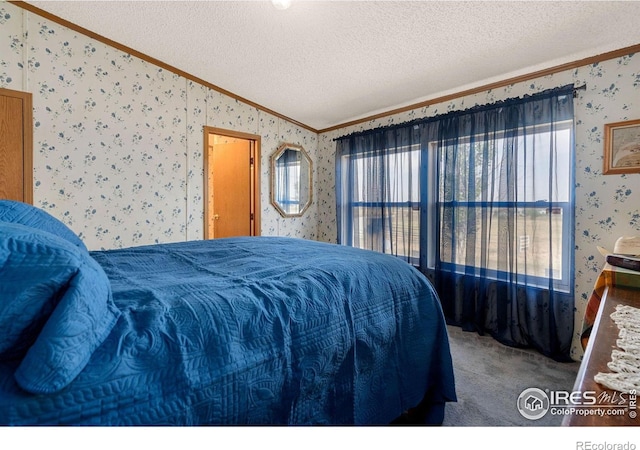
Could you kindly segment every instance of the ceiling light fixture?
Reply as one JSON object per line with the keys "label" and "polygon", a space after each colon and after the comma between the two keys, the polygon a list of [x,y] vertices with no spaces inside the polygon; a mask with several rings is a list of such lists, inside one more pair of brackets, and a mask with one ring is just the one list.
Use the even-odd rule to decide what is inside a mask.
{"label": "ceiling light fixture", "polygon": [[289,8],[291,4],[291,0],[272,0],[272,3],[275,8],[281,10],[285,10]]}

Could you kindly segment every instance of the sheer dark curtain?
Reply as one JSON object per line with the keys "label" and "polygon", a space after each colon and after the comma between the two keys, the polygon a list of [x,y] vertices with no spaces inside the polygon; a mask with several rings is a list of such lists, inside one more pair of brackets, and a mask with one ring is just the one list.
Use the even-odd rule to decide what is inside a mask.
{"label": "sheer dark curtain", "polygon": [[438,143],[437,255],[435,261],[434,280],[449,322],[468,330],[490,333],[499,341],[512,346],[532,347],[557,360],[568,360],[573,332],[574,310],[573,284],[574,214],[573,109],[572,88],[564,88],[521,99],[512,100],[480,110],[446,116],[441,119]]}
{"label": "sheer dark curtain", "polygon": [[337,142],[337,162],[336,166],[338,210],[338,221],[340,228],[338,235],[339,243],[382,252],[401,257],[409,262],[418,260],[420,253],[420,171],[421,158],[420,135],[413,128],[384,129],[378,132],[361,135],[355,135]]}
{"label": "sheer dark curtain", "polygon": [[337,140],[337,158],[336,163],[339,243],[395,254],[416,265],[431,278],[438,292],[448,323],[483,334],[488,333],[507,345],[534,348],[556,360],[568,360],[573,332],[574,309],[573,286],[573,226],[574,204],[573,85],[537,94],[412,122],[351,135]]}

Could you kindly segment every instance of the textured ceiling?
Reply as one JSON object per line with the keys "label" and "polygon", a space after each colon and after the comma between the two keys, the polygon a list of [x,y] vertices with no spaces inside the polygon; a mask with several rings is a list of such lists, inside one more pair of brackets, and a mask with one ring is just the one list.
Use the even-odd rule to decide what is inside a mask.
{"label": "textured ceiling", "polygon": [[588,57],[640,43],[640,1],[518,1],[293,1],[292,7],[284,11],[274,8],[270,1],[28,1],[32,5],[177,68],[243,98],[318,130],[400,107]]}

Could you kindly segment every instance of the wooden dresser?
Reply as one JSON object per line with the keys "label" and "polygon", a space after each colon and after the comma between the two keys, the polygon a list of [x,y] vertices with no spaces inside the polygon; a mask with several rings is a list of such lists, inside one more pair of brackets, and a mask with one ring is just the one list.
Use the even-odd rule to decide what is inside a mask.
{"label": "wooden dresser", "polygon": [[[612,398],[614,402],[619,393],[596,383],[593,378],[599,372],[612,372],[606,365],[611,359],[611,352],[616,346],[616,341],[620,330],[609,315],[614,312],[617,305],[629,305],[640,309],[640,289],[615,286],[608,286],[604,292],[594,324],[577,377],[574,387],[572,392],[582,392],[593,391],[597,398]],[[580,415],[576,414],[564,416],[563,426],[640,426],[640,418],[632,416],[636,415],[629,410],[623,415],[618,416],[608,415],[601,416],[595,415]],[[636,412],[640,415],[640,404]],[[623,394],[628,400],[629,394]]]}

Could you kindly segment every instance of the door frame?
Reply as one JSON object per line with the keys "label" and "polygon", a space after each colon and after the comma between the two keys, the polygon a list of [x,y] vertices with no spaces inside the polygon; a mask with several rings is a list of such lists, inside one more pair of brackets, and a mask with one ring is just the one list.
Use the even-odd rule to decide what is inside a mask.
{"label": "door frame", "polygon": [[203,131],[204,135],[203,140],[204,192],[203,200],[204,214],[204,239],[209,239],[214,238],[209,235],[209,225],[214,211],[209,211],[209,197],[212,193],[209,190],[210,159],[209,158],[209,139],[211,135],[216,135],[246,140],[250,141],[250,145],[253,150],[254,156],[253,164],[251,167],[251,174],[253,193],[253,202],[252,207],[254,218],[253,235],[258,237],[261,233],[261,185],[260,181],[261,143],[261,136],[243,132],[218,128],[214,127],[204,126]]}
{"label": "door frame", "polygon": [[33,142],[33,107],[32,94],[29,92],[18,91],[4,88],[0,88],[0,96],[3,96],[20,99],[23,103],[22,118],[22,131],[23,139],[22,146],[23,160],[23,203],[33,204],[33,194],[34,188],[33,184],[34,177],[33,173],[34,169]]}

